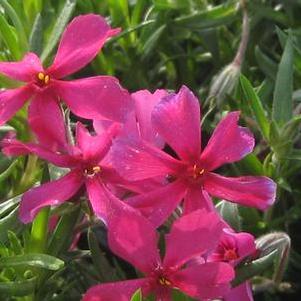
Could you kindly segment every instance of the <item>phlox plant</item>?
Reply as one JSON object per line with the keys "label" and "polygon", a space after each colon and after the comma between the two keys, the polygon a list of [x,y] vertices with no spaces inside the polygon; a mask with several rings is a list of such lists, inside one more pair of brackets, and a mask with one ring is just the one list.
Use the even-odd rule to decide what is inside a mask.
{"label": "phlox plant", "polygon": [[[204,131],[209,119],[204,109],[206,105],[193,88],[181,83],[178,88],[168,89],[161,84],[154,89],[146,88],[130,92],[116,74],[80,78],[88,63],[106,59],[106,54],[100,54],[102,48],[123,33],[120,28],[113,28],[104,17],[95,13],[77,15],[63,30],[53,62],[48,67],[35,52],[26,52],[20,60],[0,62],[0,74],[14,82],[16,86],[3,89],[0,93],[0,123],[4,132],[0,143],[3,156],[27,167],[17,190],[11,190],[11,199],[0,204],[0,213],[12,217],[0,249],[0,296],[4,300],[66,300],[68,294],[74,299],[86,301],[199,300],[254,301],[252,286],[254,280],[276,265],[283,274],[290,246],[290,238],[280,231],[275,241],[261,237],[266,243],[259,244],[251,227],[246,227],[239,212],[250,212],[259,216],[269,216],[278,196],[276,181],[272,172],[242,172],[234,163],[252,160],[262,166],[256,155],[257,136],[253,136],[248,116],[238,110],[229,110],[222,116],[217,114],[217,125]],[[246,78],[241,76],[242,94],[256,101],[257,108],[263,109],[254,90]],[[73,298],[70,286],[73,281],[83,282],[80,293]],[[258,111],[256,117],[260,125],[264,124],[265,114],[258,116]],[[275,153],[267,164],[278,158],[277,147],[273,147]],[[26,135],[13,122],[21,122]],[[129,30],[129,40],[135,41],[136,37]],[[11,180],[17,181],[17,175],[12,173]],[[68,77],[77,72],[75,80]],[[14,221],[19,231],[13,231]],[[27,181],[29,174],[35,181]],[[88,231],[88,244],[84,239]]]}

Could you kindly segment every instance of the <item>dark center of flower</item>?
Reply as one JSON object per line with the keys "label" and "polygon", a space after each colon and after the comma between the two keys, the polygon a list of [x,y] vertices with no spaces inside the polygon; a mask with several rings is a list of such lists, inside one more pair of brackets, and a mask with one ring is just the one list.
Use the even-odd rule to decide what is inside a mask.
{"label": "dark center of flower", "polygon": [[92,166],[94,167],[89,167],[84,170],[84,172],[85,176],[90,178],[95,176],[95,175],[100,173],[101,171],[101,167],[99,166]]}
{"label": "dark center of flower", "polygon": [[50,76],[42,72],[39,72],[37,75],[38,83],[40,86],[44,86],[49,84],[50,78]]}
{"label": "dark center of flower", "polygon": [[163,286],[171,286],[172,284],[166,277],[162,276],[160,276],[158,280],[159,284],[161,284]]}
{"label": "dark center of flower", "polygon": [[225,250],[224,255],[224,260],[226,261],[230,261],[238,259],[239,257],[235,249],[227,249],[229,250]]}

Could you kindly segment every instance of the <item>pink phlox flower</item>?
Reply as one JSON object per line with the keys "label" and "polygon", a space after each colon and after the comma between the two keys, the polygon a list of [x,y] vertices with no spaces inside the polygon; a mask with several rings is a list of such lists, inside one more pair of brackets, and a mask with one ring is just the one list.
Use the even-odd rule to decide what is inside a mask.
{"label": "pink phlox flower", "polygon": [[242,232],[238,232],[238,233],[233,230],[228,226],[223,229],[223,233],[220,238],[218,245],[214,251],[210,255],[208,258],[208,261],[220,261],[227,262],[234,266],[238,264],[247,257],[252,255],[256,253],[256,247],[254,237],[250,233]]}
{"label": "pink phlox flower", "polygon": [[62,177],[56,180],[31,189],[24,194],[21,201],[19,213],[21,221],[25,223],[31,222],[40,209],[46,206],[53,205],[58,205],[71,198],[85,184],[87,192],[92,208],[96,215],[106,221],[106,214],[105,210],[108,199],[107,194],[111,194],[110,189],[113,185],[127,186],[131,189],[135,189],[136,187],[119,176],[112,166],[108,157],[109,152],[114,134],[114,128],[119,128],[113,124],[111,129],[101,135],[92,136],[84,126],[78,122],[76,128],[76,145],[67,144],[66,134],[61,137],[62,133],[58,132],[54,140],[53,145],[61,145],[52,150],[42,144],[30,143],[25,143],[12,139],[8,139],[2,141],[3,153],[7,155],[14,156],[22,155],[32,153],[57,166],[70,169],[68,173]]}
{"label": "pink phlox flower", "polygon": [[248,129],[238,126],[239,112],[231,112],[217,125],[205,149],[201,152],[200,109],[198,100],[188,88],[183,86],[177,94],[168,95],[155,106],[152,112],[152,123],[153,127],[167,144],[175,151],[177,157],[173,157],[146,141],[128,140],[116,140],[112,149],[113,164],[121,175],[127,179],[135,181],[161,176],[165,176],[171,183],[160,189],[128,200],[130,204],[141,210],[157,226],[163,223],[170,214],[180,203],[184,198],[184,209],[185,213],[201,208],[211,211],[214,207],[209,195],[264,210],[275,202],[276,184],[269,178],[260,176],[225,177],[212,172],[226,163],[231,163],[241,159],[254,149],[254,138]]}
{"label": "pink phlox flower", "polygon": [[230,282],[234,276],[233,268],[229,264],[222,262],[207,262],[193,266],[186,266],[187,262],[198,254],[205,254],[208,249],[214,248],[222,232],[222,223],[215,212],[208,213],[204,210],[197,210],[176,220],[166,238],[166,250],[164,259],[161,259],[157,245],[158,236],[153,225],[138,212],[124,203],[122,209],[117,202],[111,199],[108,221],[108,240],[111,250],[117,255],[130,263],[145,274],[145,278],[97,285],[90,288],[84,296],[82,301],[129,301],[132,294],[140,287],[144,297],[152,293],[156,295],[156,300],[171,301],[171,295],[172,289],[177,289],[194,298],[201,299],[210,299],[224,296],[228,291]]}
{"label": "pink phlox flower", "polygon": [[[127,119],[120,126],[120,130],[118,134],[119,139],[141,139],[159,147],[160,148],[164,148],[164,141],[158,134],[153,127],[151,121],[151,113],[156,104],[161,100],[168,95],[167,90],[159,89],[152,93],[147,90],[140,90],[131,94],[134,104],[134,110],[127,115]],[[97,133],[100,133],[106,130],[111,125],[112,121],[104,120],[93,120],[93,126]]]}
{"label": "pink phlox flower", "polygon": [[[234,267],[244,260],[248,257],[252,257],[256,252],[256,247],[254,238],[251,234],[244,232],[239,232],[237,233],[225,224],[227,226],[223,229],[223,233],[220,238],[218,245],[215,249],[209,256],[207,259],[208,262],[226,262],[230,264]],[[247,281],[234,288],[231,288],[230,292],[225,295],[224,298],[225,301],[253,301],[253,297],[250,283]]]}
{"label": "pink phlox flower", "polygon": [[229,293],[224,296],[223,300],[226,301],[254,301],[250,282],[248,281],[247,281],[243,283],[234,288],[231,289]]}
{"label": "pink phlox flower", "polygon": [[59,107],[59,100],[63,99],[73,113],[84,118],[103,118],[121,122],[133,108],[133,104],[128,92],[122,88],[116,78],[109,76],[98,76],[69,81],[62,81],[61,79],[79,70],[89,63],[97,54],[103,46],[107,39],[119,33],[120,29],[112,29],[102,16],[91,14],[77,16],[67,27],[63,34],[52,65],[44,69],[37,55],[33,53],[27,53],[21,62],[0,62],[0,73],[19,81],[27,83],[19,88],[6,90],[0,94],[0,126],[8,120],[22,107],[27,100],[32,99],[29,106],[29,122],[31,127],[40,133],[41,139],[43,139],[43,129],[38,129],[39,119],[45,119],[55,121],[62,117],[61,111]]}
{"label": "pink phlox flower", "polygon": [[[154,107],[162,98],[167,96],[168,92],[165,90],[159,89],[152,93],[147,90],[142,90],[132,93],[131,96],[133,100],[135,109],[129,113],[124,123],[119,123],[119,130],[115,132],[118,139],[127,140],[137,140],[141,139],[148,142],[153,145],[163,149],[165,143],[163,140],[154,129],[151,122],[151,113]],[[161,187],[167,183],[165,176],[160,176],[155,178],[139,181],[141,187],[143,192],[152,191]],[[102,133],[110,128],[113,122],[108,120],[93,120],[93,127],[97,133]]]}

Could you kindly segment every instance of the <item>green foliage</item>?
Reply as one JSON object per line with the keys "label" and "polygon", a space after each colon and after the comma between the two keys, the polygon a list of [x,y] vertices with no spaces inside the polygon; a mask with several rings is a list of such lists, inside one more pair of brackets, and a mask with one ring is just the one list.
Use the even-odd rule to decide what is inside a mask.
{"label": "green foliage", "polygon": [[[263,213],[251,208],[237,206],[219,200],[217,207],[220,213],[233,228],[252,232],[257,238],[269,232],[284,231],[291,237],[291,256],[287,263],[288,242],[273,236],[281,253],[274,249],[261,253],[258,259],[250,258],[239,266],[233,284],[237,285],[246,279],[253,279],[255,289],[260,290],[267,283],[271,283],[263,297],[258,295],[254,300],[282,300],[278,292],[287,295],[281,284],[283,278],[297,295],[297,285],[301,272],[300,232],[301,210],[300,172],[301,168],[300,132],[301,112],[301,1],[272,1],[256,0],[252,1],[180,0],[66,0],[62,1],[46,0],[0,0],[0,61],[20,60],[27,51],[33,51],[40,55],[46,66],[51,62],[61,35],[70,19],[80,14],[92,13],[105,15],[113,27],[122,27],[121,34],[111,39],[92,63],[75,76],[110,74],[118,77],[123,85],[132,92],[141,89],[154,90],[160,88],[176,90],[183,84],[189,86],[201,100],[203,116],[203,138],[205,142],[219,119],[226,111],[241,110],[241,124],[250,128],[256,139],[255,152],[224,170],[227,175],[236,176],[247,174],[270,176],[278,183],[277,201],[274,207]],[[45,180],[45,164],[33,156],[23,157],[13,160],[0,153],[0,299],[24,301],[35,300],[78,300],[89,287],[96,283],[140,277],[139,273],[114,256],[108,249],[103,225],[94,219],[85,203],[86,195],[54,209],[45,209],[33,224],[23,225],[18,218],[18,205],[23,192]],[[1,139],[12,130],[16,130],[19,139],[30,140],[30,134],[26,121],[26,106],[5,126],[1,127],[0,134]],[[235,61],[242,35],[243,5],[245,1],[250,27],[246,52],[239,64]],[[15,88],[20,84],[0,76],[0,88]],[[65,173],[64,169],[49,166],[49,178],[54,179]],[[75,233],[83,235],[78,250],[69,250]],[[175,289],[172,300],[191,300]],[[52,217],[57,217],[57,224],[49,231],[48,224]],[[138,290],[131,300],[142,300],[141,294]],[[66,119],[73,131],[72,117],[67,114]],[[288,264],[287,273],[281,269]],[[212,87],[215,93],[211,96]]]}

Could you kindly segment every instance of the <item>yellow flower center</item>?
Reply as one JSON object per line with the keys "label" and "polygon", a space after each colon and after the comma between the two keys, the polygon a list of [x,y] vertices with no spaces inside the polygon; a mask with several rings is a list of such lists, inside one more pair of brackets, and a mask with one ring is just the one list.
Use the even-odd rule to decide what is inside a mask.
{"label": "yellow flower center", "polygon": [[38,80],[43,84],[46,85],[48,84],[50,80],[50,76],[42,72],[39,72],[37,75]]}
{"label": "yellow flower center", "polygon": [[164,286],[171,286],[171,282],[167,279],[165,277],[161,276],[159,279],[159,283]]}
{"label": "yellow flower center", "polygon": [[99,166],[93,166],[95,167],[86,168],[84,171],[85,176],[88,177],[93,177],[97,174],[101,172],[101,167]]}
{"label": "yellow flower center", "polygon": [[203,168],[201,168],[195,164],[193,167],[193,178],[196,179],[203,175],[205,171]]}

